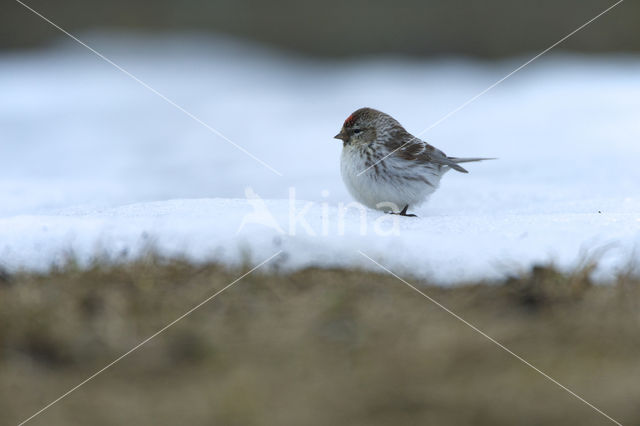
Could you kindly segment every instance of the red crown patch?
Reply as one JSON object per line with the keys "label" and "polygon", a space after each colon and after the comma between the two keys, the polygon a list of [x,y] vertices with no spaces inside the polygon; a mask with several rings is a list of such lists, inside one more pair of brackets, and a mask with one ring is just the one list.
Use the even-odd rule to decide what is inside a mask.
{"label": "red crown patch", "polygon": [[345,120],[344,125],[345,127],[349,127],[353,125],[355,123],[356,119],[355,115],[353,114],[352,114]]}

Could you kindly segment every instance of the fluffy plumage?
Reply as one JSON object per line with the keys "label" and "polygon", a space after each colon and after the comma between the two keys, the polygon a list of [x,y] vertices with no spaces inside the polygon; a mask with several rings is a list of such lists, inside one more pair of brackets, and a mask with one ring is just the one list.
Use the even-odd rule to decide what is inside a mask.
{"label": "fluffy plumage", "polygon": [[370,208],[406,215],[407,206],[415,207],[422,203],[438,188],[441,177],[450,169],[465,173],[469,172],[458,163],[486,160],[490,158],[466,158],[448,157],[445,153],[406,131],[400,123],[389,115],[371,108],[361,108],[349,116],[345,121],[340,133],[334,137],[343,140],[343,149],[341,157],[341,175],[353,198]]}

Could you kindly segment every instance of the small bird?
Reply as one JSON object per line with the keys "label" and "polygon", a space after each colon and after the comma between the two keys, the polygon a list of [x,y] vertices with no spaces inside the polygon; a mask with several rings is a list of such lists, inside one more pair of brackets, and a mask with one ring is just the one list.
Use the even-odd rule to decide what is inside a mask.
{"label": "small bird", "polygon": [[406,131],[400,123],[388,114],[371,108],[360,108],[346,119],[340,132],[334,137],[343,141],[343,148],[341,156],[341,172],[344,183],[351,194],[356,200],[370,208],[404,216],[416,216],[407,212],[409,206],[416,207],[425,201],[438,187],[441,178],[450,168],[462,173],[469,173],[459,163],[489,160],[494,158],[465,158],[449,157],[443,152]]}

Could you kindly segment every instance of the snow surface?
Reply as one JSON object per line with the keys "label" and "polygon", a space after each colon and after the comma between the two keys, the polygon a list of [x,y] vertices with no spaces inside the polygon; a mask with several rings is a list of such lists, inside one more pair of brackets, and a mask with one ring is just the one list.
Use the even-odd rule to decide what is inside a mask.
{"label": "snow surface", "polygon": [[[194,260],[216,260],[230,264],[245,262],[256,264],[280,250],[284,251],[269,266],[290,269],[312,266],[353,266],[377,269],[359,250],[398,273],[432,278],[444,284],[463,279],[499,277],[537,263],[552,262],[569,269],[591,254],[602,258],[598,273],[607,277],[637,258],[640,229],[640,58],[627,56],[583,56],[551,54],[541,58],[422,136],[450,155],[500,157],[497,161],[469,164],[469,175],[449,172],[431,201],[415,211],[420,218],[397,218],[366,209],[363,223],[360,211],[352,202],[339,176],[340,142],[332,139],[349,113],[362,106],[371,106],[392,114],[411,132],[418,133],[524,62],[527,57],[493,63],[460,59],[416,60],[394,57],[324,62],[291,56],[225,39],[194,36],[154,37],[91,35],[81,36],[102,53],[280,172],[280,177],[81,46],[65,40],[40,51],[0,53],[0,266],[43,270],[73,254],[83,263],[98,255],[115,259],[135,257],[151,247],[165,254],[183,255]],[[303,216],[292,229],[292,212]],[[290,187],[295,189],[295,201],[289,201]]]}

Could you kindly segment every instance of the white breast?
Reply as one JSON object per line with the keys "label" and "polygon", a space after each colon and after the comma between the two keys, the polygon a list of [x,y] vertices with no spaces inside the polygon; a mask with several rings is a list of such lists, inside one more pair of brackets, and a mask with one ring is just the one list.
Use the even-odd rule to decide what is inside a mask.
{"label": "white breast", "polygon": [[425,201],[429,195],[436,190],[440,179],[445,170],[440,170],[433,167],[416,166],[394,155],[389,156],[375,167],[368,168],[382,157],[374,155],[372,151],[366,147],[346,145],[343,149],[341,157],[341,172],[344,183],[351,194],[356,200],[370,208],[387,211],[391,210],[398,211],[406,206],[415,207]]}

